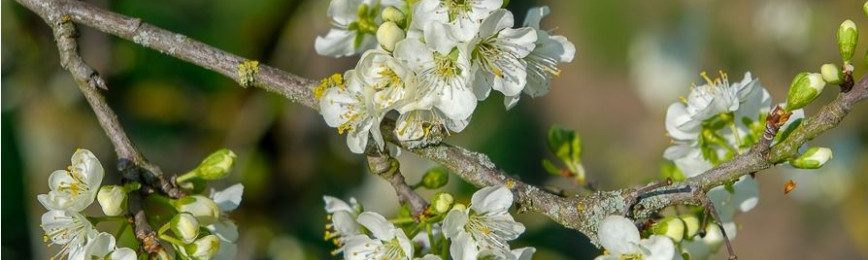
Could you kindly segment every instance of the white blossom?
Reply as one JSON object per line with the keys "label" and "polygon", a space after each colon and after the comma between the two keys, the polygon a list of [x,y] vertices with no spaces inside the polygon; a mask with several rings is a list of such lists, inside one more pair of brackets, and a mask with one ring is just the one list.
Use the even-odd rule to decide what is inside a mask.
{"label": "white blossom", "polygon": [[607,254],[595,258],[599,260],[636,259],[655,260],[666,260],[675,259],[677,255],[674,243],[668,237],[659,235],[653,235],[646,239],[641,239],[640,234],[638,229],[632,221],[624,217],[616,215],[610,215],[604,219],[598,228],[598,236],[600,244],[606,249]]}
{"label": "white blossom", "polygon": [[358,204],[355,198],[350,198],[349,203],[337,198],[329,196],[322,196],[325,203],[325,211],[329,214],[327,218],[331,221],[326,225],[325,238],[327,240],[331,240],[339,247],[343,246],[347,237],[363,234],[361,226],[356,221],[356,219],[362,211],[361,205]]}
{"label": "white blossom", "polygon": [[48,194],[41,194],[37,196],[38,201],[46,208],[50,210],[64,210],[76,212],[80,212],[89,206],[94,201],[104,176],[104,170],[98,159],[89,150],[83,149],[78,149],[74,154],[71,159],[72,164],[65,170],[58,170],[52,173],[49,178],[49,184],[50,190]]}
{"label": "white blossom", "polygon": [[685,101],[672,104],[667,110],[665,124],[668,135],[673,139],[673,144],[664,153],[664,158],[671,160],[682,170],[686,177],[693,177],[713,167],[712,161],[703,154],[699,146],[699,140],[702,135],[703,123],[716,116],[724,115],[730,118],[729,126],[718,131],[725,144],[714,151],[718,157],[722,157],[727,153],[738,153],[750,146],[745,144],[745,137],[755,134],[745,122],[756,122],[760,120],[762,114],[768,112],[771,105],[771,99],[768,93],[760,84],[758,80],[752,78],[748,71],[742,81],[734,84],[730,84],[725,74],[721,73],[722,78],[712,80],[706,76],[707,84],[693,88]]}
{"label": "white blossom", "polygon": [[425,31],[430,24],[439,23],[446,24],[449,28],[448,32],[458,40],[466,42],[473,38],[479,30],[481,22],[497,9],[501,8],[503,0],[423,0],[415,4],[411,29],[417,31]]}
{"label": "white blossom", "polygon": [[[574,58],[576,51],[575,45],[565,37],[560,35],[552,35],[547,31],[540,29],[540,23],[542,18],[548,15],[550,11],[548,6],[543,6],[529,9],[525,19],[524,26],[532,28],[536,31],[537,39],[533,51],[524,58],[527,65],[527,86],[524,87],[523,92],[532,97],[539,97],[548,93],[550,81],[553,77],[559,76],[561,71],[557,66],[561,63],[570,63]],[[509,108],[516,103],[520,96],[516,95],[507,97],[506,103]]]}
{"label": "white blossom", "polygon": [[315,48],[318,54],[325,56],[335,57],[350,56],[375,47],[376,42],[373,35],[369,31],[371,26],[376,26],[366,17],[359,17],[359,9],[364,5],[371,7],[374,1],[368,0],[331,0],[327,14],[331,19],[332,27],[328,33],[324,36],[317,36],[315,43]]}
{"label": "white blossom", "polygon": [[52,244],[61,246],[61,250],[53,257],[59,259],[69,255],[69,258],[78,257],[84,254],[85,245],[89,236],[94,235],[95,231],[91,223],[84,216],[77,212],[58,210],[50,210],[42,215],[41,220],[41,226],[45,233],[45,238],[46,242],[51,241],[50,245]]}
{"label": "white blossom", "polygon": [[338,128],[339,134],[347,133],[347,144],[351,151],[358,154],[362,153],[368,144],[369,136],[373,136],[378,147],[384,147],[384,141],[379,129],[380,122],[385,114],[385,111],[378,109],[373,101],[374,95],[374,89],[363,86],[361,80],[357,78],[354,69],[344,73],[344,81],[342,85],[328,88],[323,94],[320,100],[320,111],[329,126]]}
{"label": "white blossom", "polygon": [[102,232],[90,239],[85,247],[83,257],[82,259],[99,259],[122,260],[134,260],[138,258],[135,251],[127,247],[119,248],[116,245],[116,241],[115,237],[108,233]]}
{"label": "white blossom", "polygon": [[[417,90],[410,103],[397,110],[401,113],[418,109],[426,110],[434,107],[447,117],[454,120],[464,120],[469,118],[477,106],[477,99],[470,84],[470,59],[464,45],[459,46],[447,38],[446,28],[432,29],[425,32],[431,32],[430,38],[426,36],[426,44],[416,39],[406,39],[397,45],[394,54],[396,58],[406,63],[416,76]],[[444,39],[441,44],[437,45],[438,39]]]}
{"label": "white blossom", "polygon": [[415,88],[415,76],[411,70],[402,62],[390,55],[392,54],[379,50],[371,50],[364,53],[356,68],[356,74],[365,87],[373,88],[374,92],[373,101],[377,109],[384,110],[394,109],[404,101],[406,96],[410,95]]}
{"label": "white blossom", "polygon": [[220,245],[218,251],[214,254],[213,259],[220,260],[224,260],[235,259],[237,254],[237,247],[236,242],[239,235],[238,228],[232,220],[228,217],[228,213],[238,208],[241,202],[244,188],[242,184],[238,183],[223,190],[214,192],[211,197],[219,209],[220,215],[217,221],[204,227],[219,238]]}
{"label": "white blossom", "polygon": [[512,29],[514,22],[512,13],[504,9],[497,9],[481,24],[478,35],[469,45],[473,46],[472,57],[472,69],[474,73],[474,87],[478,100],[485,100],[492,88],[503,93],[506,97],[519,95],[527,83],[527,65],[524,59],[534,49],[537,38],[537,34],[534,29],[527,27]]}
{"label": "white blossom", "polygon": [[366,228],[373,236],[373,238],[363,234],[347,237],[343,249],[343,257],[349,260],[395,260],[412,259],[414,250],[411,242],[407,237],[403,230],[394,226],[382,216],[373,212],[363,212],[357,217],[357,222]]}
{"label": "white blossom", "polygon": [[446,237],[452,240],[450,251],[452,257],[457,260],[466,259],[475,259],[481,256],[491,255],[497,258],[510,258],[514,257],[507,242],[516,238],[525,231],[524,225],[515,221],[508,211],[513,202],[513,194],[508,188],[501,186],[492,186],[479,189],[472,197],[470,207],[465,209],[454,209],[448,213],[443,223],[443,231]]}

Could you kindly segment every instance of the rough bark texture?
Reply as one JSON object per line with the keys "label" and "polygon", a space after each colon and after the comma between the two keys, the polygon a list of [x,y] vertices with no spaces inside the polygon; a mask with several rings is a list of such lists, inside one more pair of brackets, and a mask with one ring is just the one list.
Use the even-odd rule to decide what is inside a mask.
{"label": "rough bark texture", "polygon": [[[637,204],[629,210],[635,218],[646,218],[668,206],[688,204],[699,205],[706,191],[714,187],[736,180],[742,176],[769,168],[797,155],[798,147],[824,132],[838,125],[856,103],[868,98],[868,80],[861,78],[849,92],[839,94],[837,99],[824,107],[816,114],[807,118],[786,140],[774,146],[762,142],[748,152],[688,180],[655,190],[646,194],[637,194],[642,187],[634,187],[611,191],[600,191],[587,195],[564,197],[549,193],[535,186],[519,181],[497,167],[486,155],[444,143],[421,148],[413,148],[407,143],[398,142],[391,134],[386,134],[385,138],[390,142],[444,166],[466,181],[476,186],[506,185],[515,193],[518,210],[544,214],[563,226],[580,231],[596,242],[596,228],[607,215],[628,212],[628,201],[633,201],[637,195],[641,195]],[[136,19],[101,9],[86,3],[66,0],[16,0],[51,23],[58,19],[48,19],[53,14],[68,14],[71,21],[135,42],[143,46],[217,72],[237,81],[243,86],[250,85],[280,94],[292,101],[314,110],[318,110],[318,103],[311,91],[318,81],[300,77],[266,65],[257,65],[253,73],[242,73],[241,66],[248,60],[215,48],[182,35],[161,29]],[[74,69],[70,72],[85,80],[88,89],[96,91],[92,84],[99,86],[99,81],[92,80],[93,71]],[[384,124],[384,133],[391,133],[394,123],[387,120]],[[397,184],[398,194],[406,200],[409,195]],[[113,127],[105,130],[111,137]],[[70,62],[66,58],[62,58],[62,63]],[[246,84],[251,78],[255,84]]]}

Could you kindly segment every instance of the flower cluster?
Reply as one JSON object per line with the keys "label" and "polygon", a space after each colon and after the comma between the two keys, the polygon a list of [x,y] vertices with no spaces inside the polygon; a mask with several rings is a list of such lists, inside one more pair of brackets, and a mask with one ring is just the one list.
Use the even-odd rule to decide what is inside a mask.
{"label": "flower cluster", "polygon": [[[517,238],[525,229],[523,225],[515,221],[508,211],[513,201],[513,194],[507,187],[492,187],[481,188],[472,197],[469,207],[453,202],[452,197],[446,193],[439,193],[435,198],[429,215],[423,215],[418,223],[410,217],[406,217],[389,220],[377,213],[363,210],[354,198],[348,203],[334,197],[324,196],[325,206],[330,222],[326,227],[325,239],[333,241],[338,248],[332,253],[341,254],[347,259],[387,259],[391,260],[418,259],[430,260],[451,258],[459,260],[483,258],[529,260],[536,250],[530,247],[511,249],[507,242]],[[446,243],[450,243],[447,252]]]}
{"label": "flower cluster", "polygon": [[[97,197],[104,174],[104,169],[99,161],[88,149],[78,149],[71,158],[72,164],[65,170],[54,171],[49,178],[49,184],[50,190],[48,194],[39,194],[36,199],[49,211],[41,216],[41,225],[45,233],[46,242],[50,241],[50,245],[61,245],[61,250],[52,258],[86,259],[103,258],[130,260],[136,259],[136,252],[129,248],[120,248],[116,247],[115,237],[105,232],[97,232],[91,220],[81,212],[92,204]],[[101,200],[103,208],[114,208]],[[121,197],[126,195],[121,193]]]}
{"label": "flower cluster", "polygon": [[[72,157],[72,165],[66,169],[53,172],[49,178],[50,193],[37,195],[37,200],[49,211],[41,216],[46,242],[63,247],[52,259],[113,259],[132,260],[137,259],[136,251],[130,248],[118,246],[115,237],[127,232],[133,232],[132,227],[124,225],[119,234],[112,234],[96,230],[96,224],[106,221],[117,221],[127,224],[127,195],[141,188],[141,183],[132,182],[121,185],[101,185],[105,173],[102,165],[90,151],[79,148]],[[236,184],[222,191],[212,192],[210,196],[190,195],[175,200],[156,193],[147,195],[150,201],[160,202],[169,209],[171,215],[148,214],[150,224],[159,223],[163,226],[158,230],[158,238],[172,246],[177,256],[184,259],[234,259],[237,250],[234,244],[238,237],[237,227],[226,215],[240,205],[243,188],[242,184]],[[198,193],[205,188],[198,181],[224,178],[231,169],[236,155],[225,149],[210,155],[197,169],[179,177],[177,183],[187,192]],[[96,200],[98,201],[105,216],[87,216],[82,212]],[[159,255],[168,257],[168,251],[161,251]]]}
{"label": "flower cluster", "polygon": [[337,128],[340,133],[347,133],[348,147],[355,153],[363,153],[371,134],[378,148],[384,146],[379,124],[390,110],[399,113],[394,134],[402,141],[409,141],[419,145],[439,142],[446,135],[463,130],[468,124],[478,102],[487,98],[492,89],[503,93],[507,109],[513,107],[523,93],[535,98],[548,93],[550,79],[560,74],[558,64],[572,61],[576,48],[564,37],[540,29],[540,20],[550,12],[548,7],[531,8],[522,27],[516,29],[513,14],[502,7],[503,0],[424,0],[418,1],[332,0],[328,12],[334,26],[326,36],[317,38],[315,46],[318,54],[338,57],[363,53],[355,69],[326,79],[314,92],[320,100],[320,110],[328,125]]}

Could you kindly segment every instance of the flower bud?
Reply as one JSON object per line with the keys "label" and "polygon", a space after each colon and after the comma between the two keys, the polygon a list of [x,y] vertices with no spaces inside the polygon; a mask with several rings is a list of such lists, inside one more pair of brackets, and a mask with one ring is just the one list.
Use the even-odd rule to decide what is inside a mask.
{"label": "flower bud", "polygon": [[863,5],[863,11],[866,15],[867,17],[868,15],[868,1],[866,1]]}
{"label": "flower bud", "polygon": [[444,192],[440,192],[436,194],[435,193],[432,205],[432,209],[438,214],[442,214],[448,212],[452,206],[454,199],[452,195],[448,193]]}
{"label": "flower bud", "polygon": [[816,73],[812,73],[802,72],[795,77],[790,87],[787,99],[787,110],[792,111],[806,106],[819,96],[822,92],[825,86],[825,82],[820,74]]}
{"label": "flower bud", "polygon": [[377,40],[384,49],[388,51],[393,51],[397,43],[405,38],[405,32],[394,22],[385,22],[377,29],[376,36]]}
{"label": "flower bud", "polygon": [[174,234],[179,238],[185,243],[190,243],[194,241],[197,237],[199,233],[199,223],[197,219],[190,213],[184,212],[177,214],[172,218],[170,227]]}
{"label": "flower bud", "polygon": [[425,173],[422,179],[422,185],[427,189],[436,189],[442,187],[447,184],[449,178],[449,174],[445,169],[440,167],[436,167],[429,170]]}
{"label": "flower bud", "polygon": [[175,200],[174,205],[179,212],[186,212],[191,214],[196,217],[202,227],[215,223],[219,217],[219,209],[214,201],[204,196],[198,195],[192,195]]}
{"label": "flower bud", "polygon": [[218,251],[220,247],[220,241],[218,237],[214,235],[207,235],[197,240],[193,243],[186,246],[185,251],[188,256],[193,259],[209,259],[215,255]]}
{"label": "flower bud", "polygon": [[821,167],[829,160],[833,157],[833,153],[831,149],[824,147],[811,147],[805,152],[795,160],[790,161],[791,165],[797,168],[806,169],[817,169]]}
{"label": "flower bud", "polygon": [[399,25],[403,24],[405,20],[405,14],[397,8],[392,6],[388,6],[383,10],[381,15],[384,22],[393,22]]}
{"label": "flower bud", "polygon": [[123,187],[115,185],[107,185],[100,188],[97,195],[97,199],[102,209],[103,213],[107,216],[120,216],[126,211],[127,207],[127,196],[126,191],[124,191]]}
{"label": "flower bud", "polygon": [[844,77],[842,70],[838,68],[835,64],[825,64],[821,66],[821,73],[823,78],[826,83],[836,85],[843,83]]}
{"label": "flower bud", "polygon": [[856,26],[854,22],[850,20],[845,20],[840,26],[837,33],[837,41],[841,55],[843,61],[848,62],[850,61],[854,53],[854,52],[858,38],[858,31]]}
{"label": "flower bud", "polygon": [[467,208],[466,205],[465,205],[461,203],[455,203],[452,208],[452,210],[465,210]]}
{"label": "flower bud", "polygon": [[706,233],[702,240],[705,244],[709,246],[713,250],[718,248],[724,243],[724,239],[723,235],[721,231],[721,227],[713,223],[709,223],[706,228]]}
{"label": "flower bud", "polygon": [[684,222],[680,219],[675,217],[669,217],[653,225],[651,229],[652,233],[669,237],[676,243],[680,242],[684,238],[685,230],[685,226]]}
{"label": "flower bud", "polygon": [[233,168],[237,155],[229,149],[223,148],[206,157],[195,171],[197,176],[198,177],[205,180],[217,180],[226,177]]}
{"label": "flower bud", "polygon": [[680,216],[681,220],[684,222],[685,226],[686,236],[687,238],[691,238],[695,236],[698,232],[700,228],[700,226],[699,219],[693,214],[685,214]]}

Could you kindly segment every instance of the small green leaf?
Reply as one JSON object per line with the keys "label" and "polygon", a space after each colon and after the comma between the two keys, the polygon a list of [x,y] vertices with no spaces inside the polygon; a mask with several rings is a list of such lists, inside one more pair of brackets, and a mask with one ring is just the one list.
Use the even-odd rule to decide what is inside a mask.
{"label": "small green leaf", "polygon": [[545,170],[552,175],[560,176],[561,174],[561,169],[556,166],[550,161],[547,159],[543,159],[542,161],[542,165]]}
{"label": "small green leaf", "polygon": [[674,182],[678,182],[682,181],[686,179],[686,177],[683,173],[673,162],[669,161],[665,161],[665,162],[661,164],[661,178],[664,179],[670,178]]}
{"label": "small green leaf", "polygon": [[801,119],[797,119],[787,126],[787,128],[783,129],[775,136],[774,141],[776,143],[778,143],[784,140],[786,140],[793,131],[800,126],[803,120],[803,119],[799,118]]}

